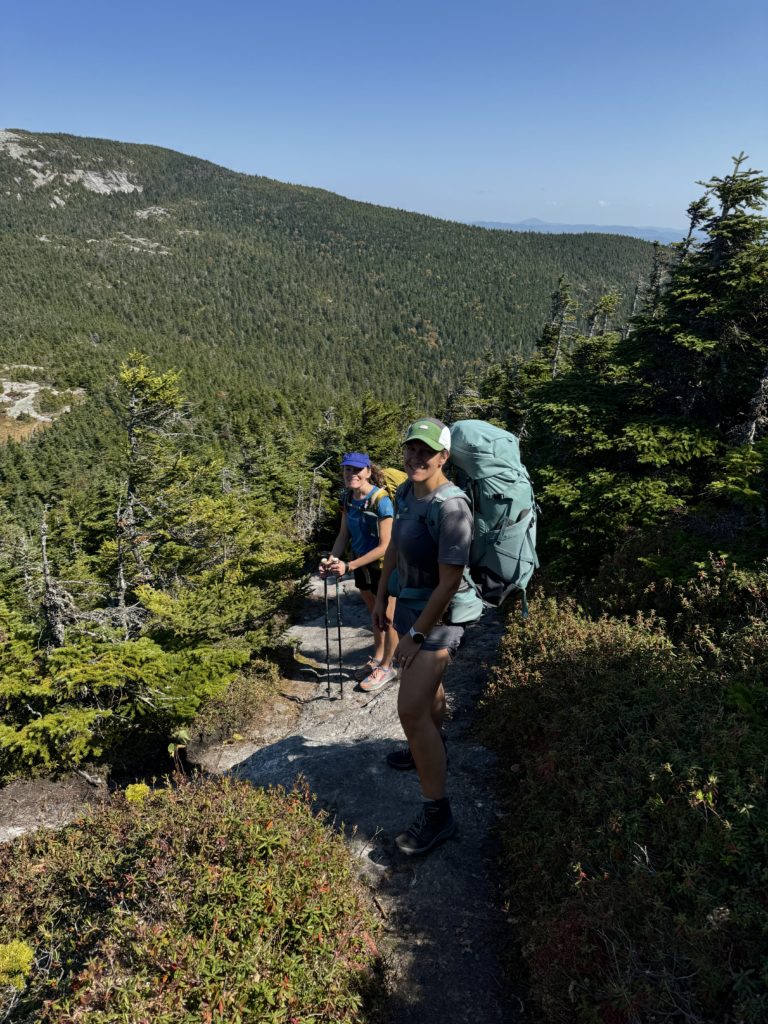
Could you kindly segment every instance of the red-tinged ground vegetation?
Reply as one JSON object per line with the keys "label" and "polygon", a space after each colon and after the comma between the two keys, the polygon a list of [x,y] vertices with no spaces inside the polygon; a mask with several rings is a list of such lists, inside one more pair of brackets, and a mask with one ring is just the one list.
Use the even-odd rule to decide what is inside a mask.
{"label": "red-tinged ground vegetation", "polygon": [[0,898],[0,1016],[11,1021],[105,1024],[274,1021],[296,1024],[311,1021],[356,1022],[371,1019],[364,1014],[378,990],[375,925],[352,875],[344,841],[311,812],[307,793],[260,790],[241,782],[179,781],[163,790],[134,784],[103,809],[59,832],[40,831],[0,849],[0,872],[5,882]]}
{"label": "red-tinged ground vegetation", "polygon": [[765,843],[768,831],[765,712],[768,694],[768,570],[745,573],[719,561],[676,592],[678,612],[669,622],[652,615],[591,617],[570,600],[541,599],[533,603],[529,623],[514,622],[506,636],[489,695],[487,736],[500,750],[506,802],[503,869],[511,917],[520,929],[533,1006],[545,1021],[614,1024],[639,1024],[646,1021],[733,1022],[767,1018],[768,932]]}

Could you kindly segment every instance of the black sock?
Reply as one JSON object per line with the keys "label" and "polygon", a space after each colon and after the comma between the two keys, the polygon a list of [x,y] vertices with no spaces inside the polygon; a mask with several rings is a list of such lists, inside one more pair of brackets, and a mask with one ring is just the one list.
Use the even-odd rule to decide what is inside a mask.
{"label": "black sock", "polygon": [[425,805],[425,810],[428,815],[434,815],[441,819],[447,819],[451,817],[450,803],[448,797],[444,797],[436,800],[428,800]]}

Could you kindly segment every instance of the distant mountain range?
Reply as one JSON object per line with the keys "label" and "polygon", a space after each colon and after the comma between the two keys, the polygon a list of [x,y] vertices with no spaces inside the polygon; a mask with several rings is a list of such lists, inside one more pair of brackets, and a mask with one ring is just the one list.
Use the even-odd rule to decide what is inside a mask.
{"label": "distant mountain range", "polygon": [[516,223],[494,222],[471,222],[475,226],[492,229],[521,232],[554,233],[592,233],[624,235],[650,241],[658,241],[665,244],[681,241],[686,235],[685,229],[615,225],[565,224],[547,222],[536,218],[530,218]]}

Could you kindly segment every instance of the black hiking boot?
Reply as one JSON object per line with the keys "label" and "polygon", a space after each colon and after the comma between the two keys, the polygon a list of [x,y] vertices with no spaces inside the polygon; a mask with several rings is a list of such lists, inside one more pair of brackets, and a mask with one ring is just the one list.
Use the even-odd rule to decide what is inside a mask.
{"label": "black hiking boot", "polygon": [[[416,770],[416,765],[408,745],[386,755],[386,761],[389,766],[397,770],[403,771]],[[447,740],[445,734],[441,731],[441,737],[446,753],[446,762],[448,762],[447,747]]]}
{"label": "black hiking boot", "polygon": [[440,800],[425,802],[419,815],[407,831],[396,837],[395,844],[402,853],[409,856],[426,854],[453,835],[457,828],[446,797]]}

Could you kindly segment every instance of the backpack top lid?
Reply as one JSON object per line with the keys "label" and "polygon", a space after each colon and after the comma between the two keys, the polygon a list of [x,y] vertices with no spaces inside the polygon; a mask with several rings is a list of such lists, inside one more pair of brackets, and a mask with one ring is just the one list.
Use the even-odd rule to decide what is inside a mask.
{"label": "backpack top lid", "polygon": [[512,469],[526,475],[520,457],[519,441],[515,435],[485,421],[468,419],[457,421],[451,428],[451,463],[471,478],[503,475]]}

